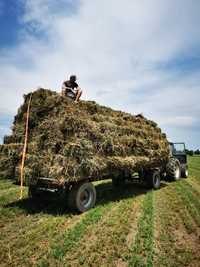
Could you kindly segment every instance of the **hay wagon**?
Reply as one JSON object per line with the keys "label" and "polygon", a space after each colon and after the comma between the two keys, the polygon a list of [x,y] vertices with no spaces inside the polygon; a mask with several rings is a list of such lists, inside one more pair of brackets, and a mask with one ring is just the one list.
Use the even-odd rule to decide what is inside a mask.
{"label": "hay wagon", "polygon": [[[170,156],[169,144],[165,135],[154,121],[146,119],[143,115],[136,116],[99,105],[92,101],[82,101],[77,105],[68,99],[50,90],[40,89],[32,93],[32,100],[30,109],[29,126],[29,138],[24,170],[26,180],[29,186],[29,196],[35,198],[43,191],[60,192],[65,192],[67,199],[68,206],[82,212],[86,211],[95,205],[96,197],[96,191],[92,182],[105,179],[112,179],[113,187],[122,187],[126,180],[144,182],[150,187],[156,189],[160,187],[160,181],[165,175]],[[4,162],[9,163],[11,171],[15,170],[13,174],[18,180],[17,171],[21,163],[21,154],[15,151],[15,144],[23,144],[24,138],[25,121],[28,103],[30,98],[30,94],[24,96],[24,102],[15,117],[12,129],[12,135],[4,138],[4,146],[12,147],[15,152],[4,155]],[[10,155],[16,155],[12,159]]]}
{"label": "hay wagon", "polygon": [[[34,198],[38,198],[38,194],[39,194],[45,191],[62,194],[64,193],[69,208],[76,210],[79,212],[84,212],[95,206],[96,201],[96,190],[94,185],[92,182],[99,180],[94,177],[86,178],[82,180],[76,181],[69,181],[65,180],[61,181],[56,179],[41,177],[36,178],[38,179],[30,179],[29,190],[29,197]],[[130,183],[130,182],[139,183],[156,190],[160,188],[161,179],[169,181],[177,181],[182,177],[187,178],[188,174],[187,166],[180,161],[175,154],[171,154],[170,159],[166,162],[159,166],[151,166],[141,165],[135,168],[133,172],[127,171],[127,169],[121,170],[121,173],[117,172],[116,173],[113,167],[113,171],[110,175],[100,178],[103,179],[107,179],[112,178],[113,189],[116,190],[123,189],[125,185],[126,181]],[[170,145],[172,146],[172,142]]]}

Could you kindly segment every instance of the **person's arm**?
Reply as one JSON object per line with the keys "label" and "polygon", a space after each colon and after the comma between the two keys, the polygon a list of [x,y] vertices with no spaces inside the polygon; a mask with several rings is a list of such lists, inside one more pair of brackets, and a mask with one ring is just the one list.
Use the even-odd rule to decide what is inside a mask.
{"label": "person's arm", "polygon": [[74,81],[75,89],[74,89],[76,92],[81,90],[81,89],[77,83],[75,82]]}

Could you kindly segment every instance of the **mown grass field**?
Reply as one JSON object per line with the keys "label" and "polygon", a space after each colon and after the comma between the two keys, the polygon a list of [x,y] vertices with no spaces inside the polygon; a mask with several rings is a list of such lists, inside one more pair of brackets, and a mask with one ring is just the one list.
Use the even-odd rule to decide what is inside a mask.
{"label": "mown grass field", "polygon": [[127,185],[123,191],[113,191],[111,181],[106,181],[96,185],[97,193],[97,204],[95,208],[81,215],[70,213],[61,202],[54,200],[34,203],[27,198],[27,190],[25,188],[24,199],[18,201],[19,193],[19,188],[10,181],[0,180],[0,266],[116,266],[120,267],[131,266],[200,266],[200,157],[190,157],[189,162],[190,175],[188,179],[182,179],[178,182],[168,183],[163,182],[160,191],[149,191],[143,187],[134,185]]}

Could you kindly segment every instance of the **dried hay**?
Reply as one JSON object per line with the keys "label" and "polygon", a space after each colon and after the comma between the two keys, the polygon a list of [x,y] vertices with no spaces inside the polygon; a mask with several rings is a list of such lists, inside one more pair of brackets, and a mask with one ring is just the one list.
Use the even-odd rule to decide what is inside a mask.
{"label": "dried hay", "polygon": [[[116,177],[120,175],[128,175],[134,171],[138,170],[142,167],[151,168],[165,163],[169,156],[168,141],[155,122],[148,120],[142,116],[135,116],[119,111],[115,111],[110,108],[99,105],[92,101],[82,101],[78,104],[74,104],[71,100],[49,90],[41,89],[33,92],[30,115],[28,147],[25,165],[25,174],[26,178],[48,177],[60,180],[64,179],[70,182],[80,180],[87,178],[94,180],[110,177]],[[25,123],[28,101],[30,94],[24,96],[24,103],[19,109],[17,114],[14,119],[12,135],[4,137],[4,145],[0,145],[0,177],[16,177],[18,172],[24,139]]]}

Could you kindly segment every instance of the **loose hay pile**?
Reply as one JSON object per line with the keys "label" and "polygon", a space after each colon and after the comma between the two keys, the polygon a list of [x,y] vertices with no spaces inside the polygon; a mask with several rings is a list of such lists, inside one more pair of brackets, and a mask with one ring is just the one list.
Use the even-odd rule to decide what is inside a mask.
{"label": "loose hay pile", "polygon": [[[78,104],[74,104],[70,99],[64,98],[55,92],[43,89],[39,89],[33,93],[32,98],[29,125],[29,132],[28,147],[25,165],[25,178],[49,177],[60,180],[75,181],[87,178],[96,180],[108,177],[117,177],[121,175],[128,175],[142,167],[149,168],[155,166],[159,166],[167,161],[169,155],[168,142],[165,136],[153,121],[148,120],[141,116],[137,117],[120,111],[115,111],[109,108],[101,106],[91,101],[83,101]],[[24,139],[25,124],[27,107],[30,94],[24,96],[24,103],[20,108],[14,120],[12,135],[4,137],[4,144],[0,146],[0,176],[9,178],[13,177],[17,178],[21,157]]]}

